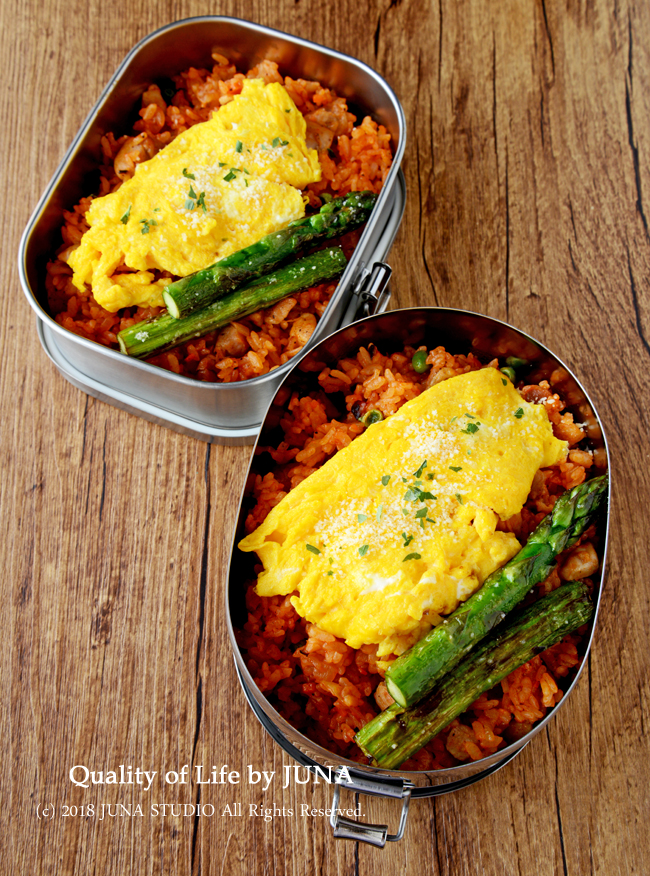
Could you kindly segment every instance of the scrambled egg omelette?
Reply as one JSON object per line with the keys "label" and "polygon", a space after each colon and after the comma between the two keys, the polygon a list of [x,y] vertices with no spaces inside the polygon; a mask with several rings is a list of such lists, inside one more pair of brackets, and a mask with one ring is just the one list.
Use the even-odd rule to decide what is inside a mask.
{"label": "scrambled egg omelette", "polygon": [[[155,281],[152,269],[168,272],[177,277],[187,276],[281,228],[304,215],[304,201],[300,190],[322,176],[316,150],[306,148],[306,122],[283,86],[277,83],[266,84],[261,80],[245,80],[242,93],[218,110],[207,122],[196,124],[149,160],[138,165],[133,177],[112,194],[95,199],[85,217],[90,227],[68,260],[73,270],[73,282],[81,291],[88,282],[98,303],[111,312],[132,305],[163,305],[162,291],[172,280],[166,277]],[[114,273],[125,264],[133,273]]]}
{"label": "scrambled egg omelette", "polygon": [[444,380],[403,405],[393,416],[372,426],[286,495],[255,531],[242,540],[240,549],[257,553],[265,568],[258,578],[257,591],[261,596],[296,593],[291,600],[299,614],[356,649],[365,644],[378,644],[378,657],[402,653],[479,588],[488,575],[508,561],[521,548],[514,534],[496,531],[496,525],[522,509],[537,470],[565,459],[568,444],[555,438],[544,406],[526,403],[512,384],[495,368],[486,368]]}

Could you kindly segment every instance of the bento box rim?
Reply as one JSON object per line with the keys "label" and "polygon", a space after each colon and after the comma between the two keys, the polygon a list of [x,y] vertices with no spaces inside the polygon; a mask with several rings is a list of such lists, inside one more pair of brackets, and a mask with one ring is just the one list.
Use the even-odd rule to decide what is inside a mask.
{"label": "bento box rim", "polygon": [[[85,135],[95,116],[132,60],[145,45],[164,33],[183,25],[205,22],[215,23],[224,22],[291,40],[294,44],[324,52],[331,56],[354,64],[375,80],[390,96],[397,114],[400,136],[390,170],[366,228],[374,228],[384,210],[390,190],[397,184],[406,142],[406,121],[402,105],[389,83],[371,67],[359,59],[323,45],[280,30],[232,16],[205,15],[185,18],[164,25],[143,37],[127,54],[114,72],[77,132],[37,203],[21,236],[18,254],[19,279],[26,298],[38,318],[49,325],[52,330],[66,336],[73,334],[58,324],[38,302],[27,277],[26,262],[27,242],[43,209],[72,158],[77,146]],[[198,389],[205,392],[241,390],[241,384],[258,385],[287,373],[314,347],[308,343],[296,356],[266,374],[243,381],[224,383],[203,382],[166,370],[134,358],[130,360],[135,369],[165,371],[164,379]],[[73,335],[80,346],[107,356],[109,360],[116,356],[125,357],[121,352],[98,344],[79,335]],[[356,276],[350,273],[350,266],[354,264],[354,253],[337,283],[337,292],[343,281],[352,287],[363,269],[355,265]]]}
{"label": "bento box rim", "polygon": [[[585,387],[569,366],[543,343],[524,331],[503,320],[474,311],[457,308],[425,305],[392,310],[362,318],[333,332],[309,349],[311,354],[336,335],[350,328],[374,320],[402,314],[421,312],[449,313],[459,317],[472,316],[498,324],[521,335],[555,360],[559,367],[564,368],[583,393],[585,401],[590,405],[599,426],[606,455],[608,480],[604,538],[600,568],[600,578],[597,597],[589,635],[581,662],[571,683],[564,692],[561,699],[525,736],[479,761],[461,764],[441,770],[425,771],[390,770],[355,762],[329,751],[311,740],[287,722],[264,696],[250,674],[235,638],[230,607],[230,587],[233,557],[237,546],[237,527],[241,518],[245,494],[242,490],[231,543],[225,592],[227,628],[239,680],[248,701],[248,692],[257,700],[254,690],[265,700],[266,708],[258,705],[292,748],[296,747],[289,737],[297,733],[309,749],[323,760],[363,772],[380,780],[384,778],[400,778],[414,783],[417,778],[455,776],[462,781],[462,774],[469,767],[485,762],[486,771],[476,774],[476,780],[495,771],[491,766],[502,761],[504,765],[531,741],[554,717],[573,691],[582,673],[590,653],[597,622],[605,579],[609,537],[612,484],[611,459],[606,435],[600,415]],[[276,397],[299,363],[296,363],[283,379],[266,409],[250,458],[248,473],[249,475],[270,409]],[[454,784],[453,779],[448,783],[444,782],[434,785],[415,786],[412,792],[413,797],[431,796],[442,793],[439,789],[448,784]],[[281,745],[276,734],[271,737]]]}

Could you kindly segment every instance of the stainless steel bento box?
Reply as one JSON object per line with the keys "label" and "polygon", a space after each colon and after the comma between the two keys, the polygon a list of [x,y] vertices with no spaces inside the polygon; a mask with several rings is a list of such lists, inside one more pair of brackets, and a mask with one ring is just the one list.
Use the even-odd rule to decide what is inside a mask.
{"label": "stainless steel bento box", "polygon": [[[438,771],[422,772],[393,771],[353,763],[326,750],[299,732],[280,716],[254,682],[237,644],[234,631],[246,620],[243,582],[254,580],[253,565],[257,557],[238,551],[237,544],[244,533],[247,500],[243,495],[231,551],[228,589],[225,596],[230,637],[237,671],[244,693],[254,713],[276,742],[304,767],[331,768],[335,784],[333,810],[337,808],[341,787],[359,793],[396,798],[402,805],[398,831],[391,835],[386,825],[371,825],[333,815],[330,820],[336,837],[359,840],[379,846],[402,837],[409,801],[413,798],[434,796],[458,790],[492,774],[510,761],[553,717],[577,683],[581,667],[558,705],[524,737],[482,760]],[[606,440],[596,411],[584,388],[567,367],[543,345],[526,334],[500,321],[471,312],[437,307],[424,307],[399,310],[368,317],[338,331],[322,341],[307,354],[304,365],[312,362],[330,366],[341,358],[355,355],[359,348],[373,342],[384,355],[400,349],[407,343],[416,346],[426,343],[428,350],[440,344],[453,353],[472,352],[484,361],[513,356],[529,361],[526,379],[533,383],[554,373],[554,380],[576,421],[585,424],[590,447],[594,450],[595,474],[602,474],[609,466]],[[320,369],[294,367],[282,384],[283,398],[286,387],[303,393],[318,388],[317,378]],[[599,531],[602,535],[600,578],[596,585],[596,611],[590,629],[583,666],[591,644],[599,603],[607,550],[608,514]],[[272,401],[258,438],[259,446],[274,446],[277,438],[278,410]],[[263,461],[264,457],[252,453],[251,470],[263,475],[270,464]],[[343,766],[349,770],[349,778],[339,772]]]}
{"label": "stainless steel bento box", "polygon": [[289,362],[260,377],[232,384],[209,384],[178,375],[134,359],[66,331],[48,314],[44,280],[46,263],[59,246],[63,212],[89,193],[87,175],[97,169],[101,153],[100,138],[109,131],[123,132],[148,84],[192,66],[211,66],[211,53],[217,49],[245,70],[267,57],[277,62],[284,75],[318,80],[347,98],[351,109],[359,117],[368,114],[388,129],[392,139],[395,159],[375,208],[334,295],[308,346],[354,317],[369,283],[384,286],[390,271],[380,269],[371,277],[373,265],[383,260],[395,237],[404,210],[405,190],[400,166],[405,146],[405,122],[402,107],[390,87],[376,72],[356,59],[299,38],[249,22],[221,16],[203,16],[172,23],[147,36],[126,56],[78,133],[37,206],[21,239],[19,269],[23,289],[37,316],[39,336],[48,355],[66,378],[88,393],[151,420],[215,443],[251,443],[259,428],[262,416],[280,381],[306,349]]}

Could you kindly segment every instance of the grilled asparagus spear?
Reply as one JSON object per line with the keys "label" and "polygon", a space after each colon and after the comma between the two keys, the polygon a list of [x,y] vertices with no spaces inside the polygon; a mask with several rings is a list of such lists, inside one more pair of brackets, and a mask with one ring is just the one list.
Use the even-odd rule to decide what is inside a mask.
{"label": "grilled asparagus spear", "polygon": [[161,352],[193,338],[199,337],[230,322],[273,304],[292,293],[325,281],[341,273],[346,265],[346,258],[339,246],[322,250],[282,268],[235,291],[182,319],[176,319],[167,314],[149,322],[138,323],[120,332],[118,336],[121,351],[131,356],[141,358]]}
{"label": "grilled asparagus spear", "polygon": [[564,585],[534,603],[486,639],[451,671],[427,697],[417,704],[407,709],[394,704],[374,718],[357,733],[355,741],[377,766],[388,769],[395,769],[416,752],[455,718],[469,707],[471,703],[521,665],[591,619],[594,610],[585,585],[579,581]]}
{"label": "grilled asparagus spear", "polygon": [[443,676],[511,611],[534,585],[544,580],[553,569],[556,556],[574,543],[593,521],[607,489],[607,475],[602,475],[578,486],[562,495],[549,515],[543,519],[520,552],[505,565],[487,578],[481,588],[419,642],[391,664],[386,673],[386,687],[393,698],[400,706],[409,706],[424,697]]}
{"label": "grilled asparagus spear", "polygon": [[368,219],[377,197],[373,192],[353,192],[324,204],[319,213],[290,223],[286,228],[268,235],[257,242],[222,259],[209,267],[181,279],[167,286],[162,294],[169,313],[175,318],[180,319],[222,297],[233,290],[254,279],[269,273],[282,262],[294,255],[307,244],[326,240],[358,227]]}

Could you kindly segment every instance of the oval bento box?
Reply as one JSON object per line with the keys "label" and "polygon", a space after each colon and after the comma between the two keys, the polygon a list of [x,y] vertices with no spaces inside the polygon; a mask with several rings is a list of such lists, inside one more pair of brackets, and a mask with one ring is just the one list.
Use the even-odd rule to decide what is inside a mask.
{"label": "oval bento box", "polygon": [[[334,801],[331,809],[336,810],[341,790],[393,798],[401,803],[399,826],[395,834],[389,834],[387,825],[372,825],[334,815],[330,819],[335,837],[358,840],[382,847],[386,842],[400,839],[403,834],[410,800],[453,792],[488,776],[505,766],[554,716],[576,684],[591,644],[600,598],[607,548],[608,515],[600,524],[600,570],[594,592],[595,612],[587,637],[585,655],[562,699],[527,735],[484,759],[441,770],[426,772],[403,772],[362,765],[336,755],[307,738],[281,717],[257,686],[248,669],[235,637],[235,629],[242,627],[246,617],[243,581],[254,579],[252,556],[238,550],[248,506],[245,494],[241,500],[238,520],[231,551],[228,588],[226,594],[229,633],[239,680],[253,712],[274,740],[300,764],[313,770],[330,770],[334,781]],[[527,361],[526,379],[533,383],[553,375],[554,387],[559,387],[569,412],[585,427],[589,448],[594,451],[595,474],[603,474],[608,468],[607,444],[597,412],[579,380],[562,361],[532,337],[502,322],[476,313],[437,307],[422,307],[392,311],[364,318],[334,333],[310,350],[301,367],[294,367],[281,386],[282,398],[287,398],[286,389],[305,392],[318,388],[317,376],[322,367],[330,366],[342,357],[354,356],[360,347],[373,343],[385,356],[403,348],[406,343],[414,347],[425,344],[429,350],[439,345],[454,353],[472,352],[482,361],[513,356]],[[274,445],[277,434],[278,408],[271,402],[258,439],[259,446]],[[249,473],[265,473],[271,466],[253,452]],[[323,364],[311,369],[310,362]]]}
{"label": "oval bento box", "polygon": [[[405,183],[400,167],[405,147],[406,127],[402,106],[387,82],[366,64],[336,51],[279,31],[236,18],[208,15],[175,22],[151,33],[132,49],[114,74],[65,155],[29,221],[19,247],[19,272],[22,288],[37,318],[37,331],[45,352],[65,378],[87,393],[144,418],[202,440],[224,444],[252,444],[265,410],[284,376],[309,347],[340,326],[353,321],[370,286],[386,285],[390,271],[381,265],[398,231],[405,204]],[[213,51],[219,51],[247,70],[269,57],[278,63],[283,75],[320,81],[346,99],[358,118],[368,114],[389,131],[393,148],[393,162],[376,204],[337,287],[308,344],[292,360],[259,377],[232,383],[207,383],[176,374],[95,343],[63,328],[48,314],[44,267],[60,244],[61,214],[89,193],[87,178],[101,164],[101,137],[109,131],[124,131],[126,120],[135,116],[148,83],[168,78],[189,67],[210,66]]]}

